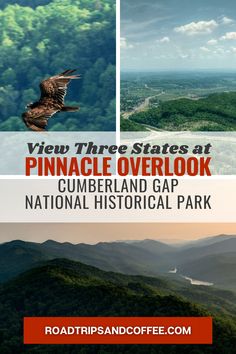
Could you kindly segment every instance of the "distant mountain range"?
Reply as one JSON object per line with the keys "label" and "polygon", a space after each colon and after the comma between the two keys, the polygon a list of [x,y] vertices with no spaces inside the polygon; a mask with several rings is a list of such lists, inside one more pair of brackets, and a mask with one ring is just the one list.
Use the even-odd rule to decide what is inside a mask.
{"label": "distant mountain range", "polygon": [[168,264],[166,261],[165,254],[174,251],[174,248],[156,241],[148,240],[131,244],[127,243],[114,242],[108,243],[99,243],[95,245],[81,244],[74,245],[70,243],[60,243],[55,241],[49,240],[41,244],[16,240],[0,245],[0,280],[3,281],[7,280],[38,263],[42,261],[61,257],[82,262],[86,264],[92,265],[104,270],[115,271],[130,274],[148,274],[154,275],[163,269],[168,269]]}
{"label": "distant mountain range", "polygon": [[[208,237],[202,239],[198,239],[193,241],[189,241],[185,242],[185,247],[188,247],[188,249],[190,245],[194,247],[195,246],[204,246],[209,245],[226,240],[231,239],[236,237],[236,235],[230,235],[222,234],[220,235]],[[182,247],[184,245],[183,243]]]}
{"label": "distant mountain range", "polygon": [[46,261],[58,258],[65,258],[97,267],[103,270],[118,272],[126,274],[137,274],[150,276],[167,275],[171,269],[177,268],[176,280],[181,274],[199,280],[211,282],[218,287],[232,290],[236,290],[236,236],[232,235],[219,235],[176,247],[152,240],[148,240],[129,242],[102,242],[95,245],[81,244],[61,243],[51,240],[42,243],[26,242],[18,240],[5,243],[0,245],[0,282],[4,282],[25,271]]}
{"label": "distant mountain range", "polygon": [[[168,345],[162,346],[144,346],[138,345],[126,346],[38,346],[38,345],[27,347],[27,353],[61,353],[65,354],[74,353],[130,353],[185,354],[193,353],[209,354],[222,353],[233,354],[235,349],[236,331],[235,323],[236,313],[236,302],[233,293],[221,291],[217,292],[209,289],[198,289],[193,292],[196,297],[208,299],[210,312],[204,307],[186,299],[180,292],[188,292],[186,284],[182,286],[163,279],[140,276],[131,276],[109,272],[105,272],[96,268],[76,262],[64,259],[57,259],[50,261],[42,262],[41,266],[34,268],[4,284],[0,288],[0,352],[5,354],[10,353],[23,353],[26,349],[22,343],[22,317],[27,316],[198,316],[205,316],[214,315],[214,342],[212,346],[185,345],[172,346]],[[43,247],[50,246],[57,249],[58,245],[48,241]],[[26,248],[18,247],[18,256]],[[221,312],[217,313],[214,303],[221,308]],[[32,251],[31,260],[36,255]],[[23,244],[18,242],[19,247]],[[31,247],[35,247],[34,243]]]}

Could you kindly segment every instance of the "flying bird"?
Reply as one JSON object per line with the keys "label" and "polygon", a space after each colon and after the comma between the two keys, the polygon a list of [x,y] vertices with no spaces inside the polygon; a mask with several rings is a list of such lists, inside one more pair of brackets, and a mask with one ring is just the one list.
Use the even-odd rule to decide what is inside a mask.
{"label": "flying bird", "polygon": [[23,121],[28,128],[34,131],[45,131],[48,123],[48,119],[58,112],[74,112],[79,110],[79,107],[67,106],[64,103],[64,99],[67,92],[67,87],[71,80],[80,78],[80,75],[76,74],[72,74],[77,70],[67,70],[62,73],[42,81],[40,85],[41,96],[38,102],[30,103],[25,107],[29,109],[22,114]]}

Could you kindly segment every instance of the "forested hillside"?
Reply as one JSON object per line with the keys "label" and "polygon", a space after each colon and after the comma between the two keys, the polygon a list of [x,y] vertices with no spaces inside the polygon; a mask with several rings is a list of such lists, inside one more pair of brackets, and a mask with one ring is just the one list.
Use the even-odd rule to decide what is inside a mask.
{"label": "forested hillside", "polygon": [[115,0],[42,0],[32,1],[0,0],[0,67],[1,71],[0,82],[0,130],[26,130],[20,118],[27,103],[39,99],[39,84],[42,79],[68,69],[78,68],[78,72],[82,75],[82,79],[71,84],[66,100],[68,104],[79,104],[81,110],[75,113],[55,115],[50,121],[49,126],[50,130],[115,130]]}
{"label": "forested hillside", "polygon": [[130,118],[133,122],[138,123],[147,124],[162,130],[177,131],[187,130],[194,131],[236,131],[236,92],[224,92],[226,93],[212,94],[205,98],[197,100],[193,100],[185,98],[181,99],[172,100],[165,102],[160,102],[157,108],[152,108],[142,112],[133,114]]}
{"label": "forested hillside", "polygon": [[33,0],[35,1],[29,0],[18,0],[20,1],[12,0],[0,0],[0,8],[3,8],[10,4],[16,4],[16,3],[20,5],[21,6],[29,6],[33,8],[34,8],[40,5],[44,5],[49,3],[52,1],[50,0]]}
{"label": "forested hillside", "polygon": [[120,122],[120,130],[125,132],[125,131],[129,132],[134,131],[144,131],[146,130],[144,126],[128,119],[125,119],[121,117]]}
{"label": "forested hillside", "polygon": [[113,273],[108,273],[80,263],[59,259],[46,263],[38,268],[33,269],[0,287],[0,352],[5,354],[20,353],[52,353],[85,354],[98,353],[102,354],[121,353],[184,354],[197,353],[206,354],[231,354],[235,353],[236,335],[234,321],[226,315],[222,316],[214,316],[214,340],[213,345],[168,345],[163,346],[153,345],[147,345],[83,346],[52,346],[43,346],[37,345],[24,347],[22,343],[22,320],[24,316],[160,316],[207,316],[212,315],[201,306],[176,295],[170,295],[163,290],[163,282],[153,278],[131,277]]}
{"label": "forested hillside", "polygon": [[[174,276],[174,280],[183,280],[182,275],[196,279],[214,283],[214,287],[236,291],[236,277],[235,273],[236,263],[236,236],[231,236],[228,238],[211,238],[212,243],[195,245],[190,244],[183,247],[175,247],[153,240],[144,240],[131,243],[121,242],[101,242],[97,244],[91,245],[83,243],[81,244],[61,243],[51,240],[46,241],[42,243],[28,242],[17,240],[1,244],[0,247],[0,283],[4,282],[13,278],[22,272],[34,267],[44,261],[56,258],[65,258],[85,263],[106,270],[128,274],[136,274],[152,276],[167,276],[170,270],[176,267],[178,271]],[[210,242],[207,238],[206,242]]]}

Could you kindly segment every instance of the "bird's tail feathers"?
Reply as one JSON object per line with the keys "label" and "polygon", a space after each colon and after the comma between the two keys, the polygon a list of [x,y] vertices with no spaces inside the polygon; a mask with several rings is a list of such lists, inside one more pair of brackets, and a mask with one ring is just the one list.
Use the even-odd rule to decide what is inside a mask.
{"label": "bird's tail feathers", "polygon": [[63,112],[75,112],[79,110],[80,108],[77,106],[78,107],[74,106],[65,106],[60,110]]}

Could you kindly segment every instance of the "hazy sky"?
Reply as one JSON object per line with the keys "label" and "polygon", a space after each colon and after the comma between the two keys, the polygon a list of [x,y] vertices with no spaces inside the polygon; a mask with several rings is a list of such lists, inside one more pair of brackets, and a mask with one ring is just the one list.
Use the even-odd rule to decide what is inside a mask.
{"label": "hazy sky", "polygon": [[16,239],[19,239],[29,241],[42,242],[46,240],[51,239],[63,242],[67,241],[74,243],[95,243],[103,241],[128,240],[134,240],[150,238],[173,242],[179,240],[188,240],[195,239],[222,234],[236,235],[236,224],[151,224],[67,224],[10,224],[0,224],[0,243]]}
{"label": "hazy sky", "polygon": [[121,67],[122,71],[133,70],[156,70],[213,69],[236,69],[236,0],[173,0],[121,0]]}

